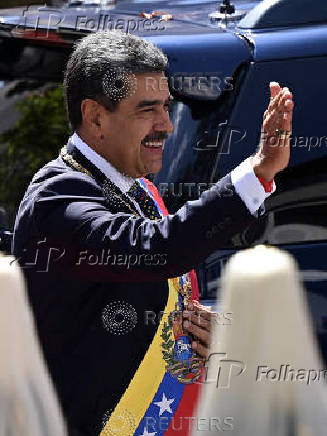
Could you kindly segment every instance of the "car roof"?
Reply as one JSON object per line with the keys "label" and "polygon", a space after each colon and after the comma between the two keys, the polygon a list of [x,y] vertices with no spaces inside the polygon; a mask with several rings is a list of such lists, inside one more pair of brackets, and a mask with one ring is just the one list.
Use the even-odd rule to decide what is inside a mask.
{"label": "car roof", "polygon": [[[176,72],[193,72],[196,64],[209,73],[219,71],[221,77],[230,77],[241,64],[245,62],[324,55],[327,41],[327,30],[325,24],[327,20],[327,0],[230,0],[236,9],[236,15],[219,17],[219,2],[208,0],[161,0],[157,2],[141,0],[124,0],[113,3],[105,0],[97,0],[97,6],[89,0],[79,0],[80,4],[65,3],[59,7],[37,6],[0,10],[0,37],[6,37],[35,45],[40,45],[53,47],[58,46],[69,51],[76,40],[90,33],[101,29],[101,25],[107,16],[115,22],[142,19],[141,14],[149,14],[155,11],[159,11],[157,19],[163,20],[164,30],[137,30],[133,33],[149,39],[164,50],[169,58],[169,74]],[[60,64],[57,71],[50,76],[59,81],[63,68]],[[303,19],[303,11],[307,11],[304,25],[299,24]],[[38,36],[40,30],[45,32],[46,37]],[[95,28],[88,27],[88,23],[96,23]],[[292,20],[297,23],[296,27],[289,24]],[[33,30],[37,22],[37,33]],[[318,17],[317,10],[322,11]],[[289,23],[283,27],[281,23]],[[9,67],[5,69],[11,74]],[[1,63],[6,63],[2,58]]]}
{"label": "car roof", "polygon": [[250,10],[247,14],[238,24],[238,29],[272,29],[278,27],[292,27],[310,24],[327,23],[327,4],[326,0],[263,0]]}
{"label": "car roof", "polygon": [[[156,1],[138,0],[70,0],[57,7],[51,7],[43,5],[28,6],[17,8],[0,10],[0,27],[5,24],[22,23],[22,17],[28,17],[32,20],[33,15],[39,17],[39,26],[47,26],[54,29],[59,27],[72,30],[76,24],[76,17],[85,15],[90,19],[105,14],[128,19],[139,17],[142,12],[150,14],[158,10],[171,16],[172,20],[167,20],[166,33],[198,33],[201,26],[207,28],[207,32],[214,28],[217,32],[217,25],[223,24],[226,17],[226,29],[236,32],[245,29],[270,29],[283,26],[296,26],[300,25],[327,22],[327,1],[321,0],[230,0],[236,11],[231,14],[221,14],[220,10],[223,0],[219,2],[211,0],[160,0]],[[49,17],[57,14],[61,18],[57,26],[54,21],[49,21]],[[96,31],[97,29],[86,28],[85,31]]]}
{"label": "car roof", "polygon": [[[140,14],[145,13],[149,14],[155,11],[162,11],[172,17],[166,21],[165,33],[197,33],[205,30],[209,33],[213,31],[217,32],[217,23],[221,22],[211,16],[219,11],[219,2],[212,0],[161,0],[157,1],[135,0],[108,1],[104,0],[75,0],[56,7],[41,5],[34,5],[8,9],[0,9],[0,29],[7,25],[21,25],[25,22],[32,24],[34,19],[38,18],[38,24],[39,28],[58,30],[63,29],[74,31],[77,17],[86,16],[90,21],[101,15],[109,15],[117,19],[121,18],[125,19],[140,18]],[[232,0],[238,13],[229,17],[230,22],[236,22],[239,18],[244,16],[261,2],[259,0]],[[58,23],[49,17],[58,15]],[[158,31],[148,31],[147,34],[158,34]],[[85,27],[86,32],[98,30]],[[83,32],[82,26],[79,32]]]}

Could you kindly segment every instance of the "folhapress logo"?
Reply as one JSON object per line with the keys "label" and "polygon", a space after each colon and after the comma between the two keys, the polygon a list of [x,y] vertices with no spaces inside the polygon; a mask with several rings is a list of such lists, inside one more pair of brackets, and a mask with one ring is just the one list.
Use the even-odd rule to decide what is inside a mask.
{"label": "folhapress logo", "polygon": [[245,371],[246,367],[245,363],[241,361],[229,359],[227,357],[227,353],[213,353],[209,355],[209,356],[205,366],[206,373],[204,383],[215,383],[217,388],[226,389],[230,388],[232,379],[241,375]]}

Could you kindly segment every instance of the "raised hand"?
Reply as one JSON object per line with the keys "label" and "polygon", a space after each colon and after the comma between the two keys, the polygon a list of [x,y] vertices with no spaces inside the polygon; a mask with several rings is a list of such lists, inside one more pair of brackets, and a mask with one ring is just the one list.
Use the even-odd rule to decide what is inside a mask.
{"label": "raised hand", "polygon": [[292,131],[292,122],[294,103],[292,94],[288,88],[281,88],[278,82],[270,82],[270,91],[271,95],[268,109],[264,112],[262,134],[259,149],[253,159],[253,167],[256,175],[263,178],[267,181],[271,181],[277,173],[287,167],[290,157],[290,138]]}

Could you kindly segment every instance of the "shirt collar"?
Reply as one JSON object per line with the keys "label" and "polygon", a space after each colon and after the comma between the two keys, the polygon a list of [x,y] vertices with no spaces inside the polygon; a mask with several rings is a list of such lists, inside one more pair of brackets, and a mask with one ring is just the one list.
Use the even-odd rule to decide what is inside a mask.
{"label": "shirt collar", "polygon": [[102,157],[83,141],[77,133],[75,132],[70,139],[70,140],[79,151],[92,163],[109,179],[125,194],[137,180],[129,176],[123,174],[116,169],[112,164]]}

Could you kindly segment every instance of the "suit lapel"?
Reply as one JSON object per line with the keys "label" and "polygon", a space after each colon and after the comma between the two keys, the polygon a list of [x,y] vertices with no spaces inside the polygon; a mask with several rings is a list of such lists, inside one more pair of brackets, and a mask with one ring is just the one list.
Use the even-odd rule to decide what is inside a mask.
{"label": "suit lapel", "polygon": [[79,150],[71,141],[68,141],[66,148],[68,153],[72,156],[74,160],[91,173],[93,177],[101,188],[106,201],[106,202],[112,211],[113,207],[117,212],[125,212],[129,214],[133,213],[134,214],[140,216],[134,204],[127,195],[122,192],[111,180],[107,178],[103,172],[97,167],[83,154]]}

